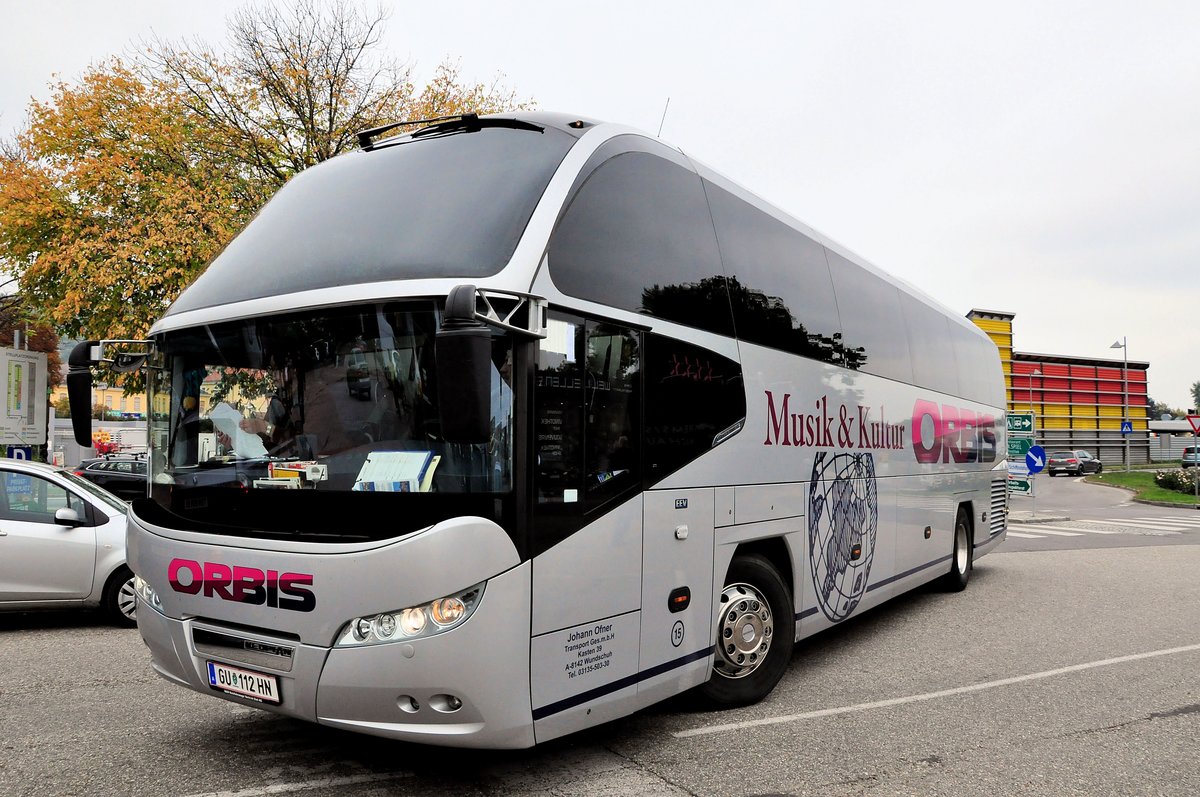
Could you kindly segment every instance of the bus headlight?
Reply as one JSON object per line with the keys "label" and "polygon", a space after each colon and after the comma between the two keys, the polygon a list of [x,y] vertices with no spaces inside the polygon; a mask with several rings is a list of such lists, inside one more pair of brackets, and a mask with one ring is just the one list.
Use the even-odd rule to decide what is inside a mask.
{"label": "bus headlight", "polygon": [[485,583],[480,583],[464,591],[423,604],[380,614],[354,618],[340,631],[335,646],[342,647],[359,646],[424,638],[452,630],[465,622],[479,604]]}
{"label": "bus headlight", "polygon": [[143,579],[139,576],[134,576],[134,587],[138,600],[154,608],[159,611],[162,611],[162,604],[155,590]]}

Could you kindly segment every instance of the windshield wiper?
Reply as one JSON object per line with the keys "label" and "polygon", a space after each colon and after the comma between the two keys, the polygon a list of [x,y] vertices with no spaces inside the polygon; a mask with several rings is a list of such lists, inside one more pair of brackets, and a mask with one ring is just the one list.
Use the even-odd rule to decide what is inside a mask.
{"label": "windshield wiper", "polygon": [[358,132],[357,135],[360,146],[363,150],[371,150],[375,145],[374,138],[400,127],[418,125],[430,125],[411,134],[411,138],[465,132],[477,132],[485,128],[503,128],[543,133],[544,127],[525,121],[512,118],[480,117],[473,112],[459,115],[439,117],[430,119],[395,122]]}

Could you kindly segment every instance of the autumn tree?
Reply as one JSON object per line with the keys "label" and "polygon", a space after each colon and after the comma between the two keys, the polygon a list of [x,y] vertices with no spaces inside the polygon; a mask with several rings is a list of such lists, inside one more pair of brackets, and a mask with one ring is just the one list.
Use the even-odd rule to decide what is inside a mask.
{"label": "autumn tree", "polygon": [[295,173],[356,146],[355,132],[385,123],[473,111],[481,113],[524,107],[497,84],[463,84],[453,63],[439,65],[429,85],[417,90],[410,69],[378,54],[385,13],[368,13],[344,0],[326,6],[315,0],[299,0],[297,4],[249,6],[231,16],[227,46],[220,51],[201,42],[153,43],[136,63],[112,60],[92,68],[75,84],[55,83],[49,100],[30,105],[30,125],[0,149],[0,266],[17,276],[22,294],[65,334],[80,337],[141,338],[151,323],[262,204]]}
{"label": "autumn tree", "polygon": [[381,10],[370,13],[345,0],[323,5],[319,0],[301,0],[285,6],[271,4],[246,6],[229,18],[227,46],[220,51],[201,41],[172,44],[159,42],[150,49],[148,60],[154,75],[177,82],[187,108],[211,130],[214,144],[245,167],[266,198],[297,172],[358,146],[356,132],[391,122],[468,112],[487,113],[526,107],[497,84],[461,84],[458,69],[450,62],[441,63],[427,87],[417,92],[410,68],[377,52],[387,15]]}
{"label": "autumn tree", "polygon": [[0,348],[18,348],[18,338],[20,349],[47,354],[47,388],[57,387],[61,382],[61,359],[58,352],[59,338],[51,325],[39,319],[20,294],[9,294],[0,296]]}
{"label": "autumn tree", "polygon": [[15,140],[17,156],[0,161],[0,258],[18,278],[22,296],[67,336],[138,337],[231,235],[247,212],[235,165],[212,152],[202,132],[191,120],[172,85],[146,78],[116,59],[85,74],[78,85],[55,84],[50,100],[31,104],[31,124]]}

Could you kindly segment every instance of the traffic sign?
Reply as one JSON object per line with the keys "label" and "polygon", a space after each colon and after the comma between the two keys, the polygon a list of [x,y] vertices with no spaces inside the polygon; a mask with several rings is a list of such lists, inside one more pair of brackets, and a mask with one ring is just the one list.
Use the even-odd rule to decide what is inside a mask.
{"label": "traffic sign", "polygon": [[32,446],[23,446],[11,445],[7,447],[7,457],[10,458],[27,461],[32,459]]}
{"label": "traffic sign", "polygon": [[1032,494],[1032,479],[1019,479],[1010,477],[1007,482],[1010,493],[1023,494]]}
{"label": "traffic sign", "polygon": [[1030,474],[1035,474],[1043,470],[1046,464],[1046,455],[1043,446],[1031,446],[1025,457],[1026,464]]}
{"label": "traffic sign", "polygon": [[1121,435],[1127,435],[1132,433],[1133,429],[1131,421],[1126,420],[1122,422],[1121,427]]}
{"label": "traffic sign", "polygon": [[1007,431],[1012,432],[1033,432],[1033,413],[1011,413],[1007,415]]}
{"label": "traffic sign", "polygon": [[1008,457],[1011,459],[1021,459],[1023,460],[1032,445],[1033,441],[1031,437],[1020,437],[1010,435],[1007,440],[1008,450]]}
{"label": "traffic sign", "polygon": [[1187,418],[1193,430],[1193,434],[1200,435],[1200,415],[1188,415]]}
{"label": "traffic sign", "polygon": [[1008,472],[1009,476],[1015,476],[1021,478],[1025,478],[1029,476],[1029,468],[1024,460],[1020,460],[1018,461],[1012,461],[1008,463]]}

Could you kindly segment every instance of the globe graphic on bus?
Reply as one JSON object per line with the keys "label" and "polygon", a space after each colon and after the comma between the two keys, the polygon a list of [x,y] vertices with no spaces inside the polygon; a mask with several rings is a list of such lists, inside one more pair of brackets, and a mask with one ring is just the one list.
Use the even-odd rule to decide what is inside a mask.
{"label": "globe graphic on bus", "polygon": [[877,535],[878,505],[873,454],[828,454],[820,451],[815,457],[810,488],[810,502],[808,523],[811,571],[819,605],[824,614],[833,622],[839,622],[850,616],[866,591]]}

